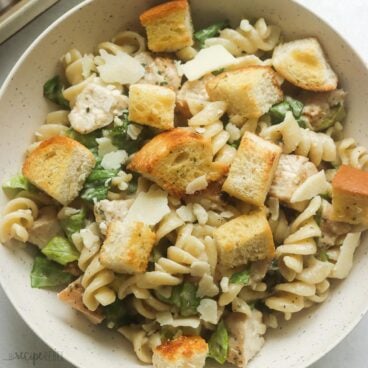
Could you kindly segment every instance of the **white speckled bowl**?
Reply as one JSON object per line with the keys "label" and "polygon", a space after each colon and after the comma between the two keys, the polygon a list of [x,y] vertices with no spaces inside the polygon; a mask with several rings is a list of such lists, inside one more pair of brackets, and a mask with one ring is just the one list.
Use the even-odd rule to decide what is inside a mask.
{"label": "white speckled bowl", "polygon": [[[51,26],[33,43],[14,68],[0,93],[0,130],[1,134],[0,157],[0,179],[6,178],[18,171],[21,165],[24,151],[31,141],[33,133],[44,120],[46,112],[51,109],[42,95],[42,87],[45,81],[55,74],[56,66],[61,55],[73,46],[89,52],[98,42],[109,39],[119,30],[130,28],[141,30],[138,24],[138,14],[156,2],[149,0],[145,1],[129,0],[96,0],[86,2],[74,8]],[[31,328],[51,347],[76,366],[82,368],[92,367],[127,368],[140,367],[129,344],[118,334],[89,324],[86,320],[56,299],[55,293],[43,290],[31,289],[29,278],[32,262],[29,251],[20,249],[13,251],[0,246],[0,278],[2,286],[18,312]],[[367,131],[364,126],[366,119],[366,102],[368,98],[368,72],[362,61],[346,42],[332,29],[315,15],[290,0],[215,0],[194,0],[192,6],[195,26],[199,27],[210,24],[214,20],[230,19],[235,26],[242,17],[265,17],[270,21],[280,25],[288,38],[294,38],[313,35],[321,40],[340,79],[342,86],[349,92],[348,99],[349,112],[346,131],[368,147]],[[354,269],[348,279],[335,285],[335,289],[327,302],[317,308],[313,308],[299,315],[279,330],[274,331],[268,335],[266,345],[254,361],[250,364],[250,368],[301,368],[306,367],[332,349],[357,323],[368,308],[368,283],[364,282],[368,268],[367,241],[356,252]],[[7,200],[1,193],[1,207]]]}

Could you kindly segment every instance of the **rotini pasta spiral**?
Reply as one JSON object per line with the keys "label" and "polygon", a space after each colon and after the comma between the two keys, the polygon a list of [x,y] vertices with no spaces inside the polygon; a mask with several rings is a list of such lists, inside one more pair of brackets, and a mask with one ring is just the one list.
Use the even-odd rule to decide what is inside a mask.
{"label": "rotini pasta spiral", "polygon": [[345,165],[349,165],[355,168],[364,170],[368,170],[368,150],[364,147],[358,145],[354,138],[347,138],[337,142],[337,147],[338,161]]}
{"label": "rotini pasta spiral", "polygon": [[12,239],[15,239],[24,243],[28,240],[29,234],[29,230],[32,226],[34,221],[38,215],[38,208],[35,202],[30,199],[19,197],[21,198],[16,198],[8,202],[3,211],[3,216],[0,222],[0,241],[4,243]]}
{"label": "rotini pasta spiral", "polygon": [[153,320],[157,318],[157,313],[168,311],[170,310],[170,306],[162,302],[152,295],[152,293],[146,289],[141,289],[134,285],[131,290],[133,295],[133,299],[132,303],[135,309],[139,314],[147,319]]}
{"label": "rotini pasta spiral", "polygon": [[227,28],[221,31],[219,37],[210,38],[205,41],[205,46],[222,45],[231,53],[235,56],[239,56],[243,54],[253,54],[260,50],[263,51],[271,51],[279,42],[281,31],[279,27],[272,25],[267,25],[266,21],[262,17],[256,21],[256,23],[252,26],[248,20],[244,19],[240,22],[240,26],[236,30],[229,28]]}
{"label": "rotini pasta spiral", "polygon": [[293,153],[304,156],[309,157],[314,164],[318,166],[322,161],[333,162],[336,160],[336,145],[331,137],[323,133],[317,133],[313,131],[299,127],[297,122],[290,111],[286,115],[285,119],[282,123],[261,129],[260,135],[264,138],[276,142],[281,138],[283,150],[284,153]]}
{"label": "rotini pasta spiral", "polygon": [[83,295],[83,302],[86,307],[91,311],[95,311],[100,304],[104,306],[111,304],[116,300],[116,294],[114,290],[110,287],[109,287],[114,280],[115,277],[113,271],[106,269],[100,262],[98,253],[92,260],[86,269],[81,282],[83,287],[85,288]]}
{"label": "rotini pasta spiral", "polygon": [[188,125],[195,128],[201,134],[206,138],[211,139],[212,145],[212,151],[214,156],[214,160],[229,164],[231,163],[236,153],[236,149],[228,144],[230,133],[224,129],[223,124],[220,119],[226,111],[226,103],[221,101],[217,102],[210,102],[205,105],[203,109],[198,112],[188,121]]}
{"label": "rotini pasta spiral", "polygon": [[321,197],[315,197],[310,203],[308,207],[295,219],[291,226],[291,234],[285,240],[283,245],[279,246],[276,250],[281,275],[289,282],[279,284],[274,287],[275,294],[266,299],[266,305],[270,308],[284,313],[286,320],[290,318],[292,313],[296,313],[304,308],[309,306],[313,303],[319,303],[323,301],[327,298],[329,286],[327,279],[333,267],[332,263],[319,261],[315,256],[317,249],[316,243],[314,239],[321,236],[321,231],[314,218],[321,206],[322,202]]}
{"label": "rotini pasta spiral", "polygon": [[84,305],[91,311],[95,311],[100,304],[105,306],[113,303],[116,298],[116,294],[111,285],[114,282],[115,276],[111,270],[107,270],[99,261],[99,254],[101,243],[99,229],[97,223],[92,223],[78,233],[72,234],[72,239],[76,247],[80,252],[78,263],[79,268],[84,272],[81,282],[82,286],[84,287],[83,300]]}
{"label": "rotini pasta spiral", "polygon": [[142,36],[135,32],[131,31],[125,31],[119,33],[112,38],[111,42],[106,42],[100,43],[97,47],[98,51],[102,49],[109,53],[116,54],[119,52],[124,52],[134,56],[145,51],[146,51],[146,44],[145,40]]}
{"label": "rotini pasta spiral", "polygon": [[135,352],[138,358],[144,363],[151,364],[152,362],[153,349],[161,344],[161,338],[159,333],[154,333],[150,335],[143,329],[133,325],[131,326],[126,326],[122,327],[118,330],[126,339],[132,343]]}

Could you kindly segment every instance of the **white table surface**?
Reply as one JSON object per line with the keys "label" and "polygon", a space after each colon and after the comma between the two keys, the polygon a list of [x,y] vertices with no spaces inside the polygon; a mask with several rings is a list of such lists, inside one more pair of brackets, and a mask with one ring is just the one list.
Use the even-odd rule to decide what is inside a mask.
{"label": "white table surface", "polygon": [[[30,367],[45,368],[72,368],[72,365],[55,355],[28,327],[21,319],[10,303],[0,287],[0,368],[26,368]],[[359,51],[364,60],[368,63],[368,46],[366,30],[366,24],[368,20],[368,0],[296,0],[318,13],[344,35],[347,40]],[[50,24],[67,10],[82,1],[80,0],[62,0],[44,13],[7,41],[0,46],[0,86],[14,64],[32,41]],[[368,367],[368,314],[347,338],[342,341],[336,348],[310,368],[363,368]]]}

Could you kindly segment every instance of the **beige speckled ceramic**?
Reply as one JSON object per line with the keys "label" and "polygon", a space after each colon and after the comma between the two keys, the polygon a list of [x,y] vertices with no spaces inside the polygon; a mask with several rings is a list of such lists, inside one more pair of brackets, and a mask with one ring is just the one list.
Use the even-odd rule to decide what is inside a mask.
{"label": "beige speckled ceramic", "polygon": [[[75,8],[50,27],[35,41],[16,65],[4,86],[0,96],[0,178],[4,179],[19,171],[24,151],[31,141],[33,132],[43,122],[46,112],[53,108],[42,96],[42,84],[55,74],[57,62],[62,54],[73,46],[88,52],[99,42],[110,38],[120,29],[139,29],[137,19],[140,12],[154,3],[154,1],[120,0],[96,0],[86,2]],[[32,262],[30,250],[18,249],[13,251],[0,246],[0,279],[3,287],[16,309],[27,323],[41,338],[66,359],[81,368],[107,367],[112,368],[132,368],[141,366],[128,343],[119,335],[113,332],[92,326],[83,318],[56,299],[55,293],[43,290],[31,289],[29,278]],[[367,69],[357,55],[339,35],[316,16],[290,0],[194,0],[192,4],[195,26],[199,27],[227,17],[236,25],[241,17],[264,17],[281,26],[288,38],[314,35],[321,40],[340,78],[341,84],[349,93],[348,98],[349,113],[346,124],[348,133],[367,146],[366,111],[368,103],[368,78]],[[333,293],[326,303],[301,314],[280,329],[269,333],[266,344],[256,359],[250,364],[250,368],[301,368],[306,367],[333,348],[358,322],[368,308],[368,284],[365,280],[368,267],[367,241],[356,252],[354,269],[348,279],[335,285]],[[7,201],[1,193],[1,206]]]}

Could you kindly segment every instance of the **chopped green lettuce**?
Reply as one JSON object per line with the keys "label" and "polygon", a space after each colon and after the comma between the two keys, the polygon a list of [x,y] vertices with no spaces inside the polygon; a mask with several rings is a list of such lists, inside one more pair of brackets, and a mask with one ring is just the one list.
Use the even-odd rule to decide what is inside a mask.
{"label": "chopped green lettuce", "polygon": [[292,112],[295,118],[297,119],[301,117],[304,106],[302,102],[295,99],[289,96],[287,96],[286,95],[285,100],[289,105]]}
{"label": "chopped green lettuce", "polygon": [[102,200],[107,198],[108,192],[111,186],[111,179],[117,175],[118,170],[110,169],[106,169],[102,168],[98,163],[88,177],[85,183],[81,193],[81,198],[89,202],[94,202]]}
{"label": "chopped green lettuce", "polygon": [[182,335],[182,332],[180,328],[178,328],[170,326],[162,326],[160,329],[160,336],[163,342],[170,340],[172,340]]}
{"label": "chopped green lettuce", "polygon": [[188,282],[184,282],[183,284],[176,286],[172,289],[172,294],[170,299],[173,304],[178,307],[181,316],[186,317],[192,316],[197,314],[197,308],[200,303],[200,298],[196,296],[197,291],[197,287],[192,283]]}
{"label": "chopped green lettuce", "polygon": [[117,299],[115,302],[103,308],[105,316],[105,320],[106,324],[109,328],[118,328],[121,326],[128,324],[130,321],[130,317],[128,311],[128,309],[122,300]]}
{"label": "chopped green lettuce", "polygon": [[223,364],[225,363],[227,358],[229,346],[229,339],[228,332],[223,321],[221,321],[218,325],[216,330],[212,334],[208,342],[209,349],[208,356],[209,357],[217,361],[218,363]]}
{"label": "chopped green lettuce", "polygon": [[173,287],[172,290],[171,296],[168,298],[158,293],[155,294],[162,302],[168,303],[177,307],[181,316],[185,317],[192,316],[197,314],[197,308],[200,303],[200,298],[197,297],[197,287],[192,283],[188,282],[184,282],[184,283]]}
{"label": "chopped green lettuce", "polygon": [[271,122],[273,125],[278,124],[284,121],[287,112],[291,111],[298,123],[301,127],[305,127],[305,123],[303,119],[302,121],[301,115],[304,107],[303,103],[288,96],[286,96],[284,101],[281,102],[272,106],[269,111],[269,115],[271,119]]}
{"label": "chopped green lettuce", "polygon": [[101,184],[105,185],[107,181],[108,181],[117,175],[118,171],[119,170],[111,169],[104,169],[101,167],[95,167],[87,178],[86,181],[87,184],[96,185],[101,185]]}
{"label": "chopped green lettuce", "polygon": [[148,132],[148,128],[144,127],[139,136],[135,140],[130,137],[128,133],[128,128],[131,123],[128,118],[128,110],[125,110],[119,118],[114,121],[113,127],[109,129],[105,129],[105,133],[111,140],[113,145],[121,149],[125,150],[128,154],[132,154],[140,149],[144,140],[148,138],[147,134]]}
{"label": "chopped green lettuce", "polygon": [[68,263],[78,260],[79,256],[79,253],[73,244],[67,239],[61,236],[55,236],[48,242],[46,246],[42,248],[41,252],[50,260],[54,261],[62,265],[66,265]]}
{"label": "chopped green lettuce", "polygon": [[81,194],[81,198],[86,201],[89,202],[93,203],[106,199],[108,194],[109,188],[104,186],[100,186],[96,187],[86,187],[82,190]]}
{"label": "chopped green lettuce", "polygon": [[63,94],[64,86],[59,76],[55,76],[44,84],[43,91],[44,96],[51,101],[57,104],[63,108],[68,109],[70,108],[69,103],[64,97]]}
{"label": "chopped green lettuce", "polygon": [[317,255],[317,259],[318,259],[323,262],[327,262],[331,260],[330,259],[326,251],[322,249],[321,249]]}
{"label": "chopped green lettuce", "polygon": [[67,136],[79,142],[91,150],[98,147],[98,142],[95,140],[103,135],[101,130],[97,130],[87,134],[82,134],[78,132],[71,128],[66,132]]}
{"label": "chopped green lettuce", "polygon": [[41,288],[54,287],[67,284],[71,282],[74,278],[71,274],[65,271],[62,266],[42,256],[37,256],[34,261],[33,267],[31,273],[31,288]]}
{"label": "chopped green lettuce", "polygon": [[32,185],[28,180],[27,178],[22,175],[17,175],[5,181],[4,181],[2,185],[2,188],[5,193],[10,196],[14,196],[20,191],[24,190],[28,191],[32,189],[33,191],[33,187]]}
{"label": "chopped green lettuce", "polygon": [[243,271],[237,272],[232,275],[230,279],[230,283],[238,284],[242,285],[246,285],[249,283],[250,279],[250,272],[249,270],[245,270]]}
{"label": "chopped green lettuce", "polygon": [[83,207],[79,212],[72,215],[61,220],[60,219],[60,224],[65,233],[69,240],[71,240],[71,236],[75,233],[80,231],[81,229],[85,227],[86,210]]}
{"label": "chopped green lettuce", "polygon": [[221,21],[223,22],[218,22],[213,24],[208,27],[198,31],[194,33],[194,37],[198,42],[201,49],[205,46],[205,41],[209,38],[218,36],[220,31],[225,28],[229,26],[229,22],[227,21]]}

